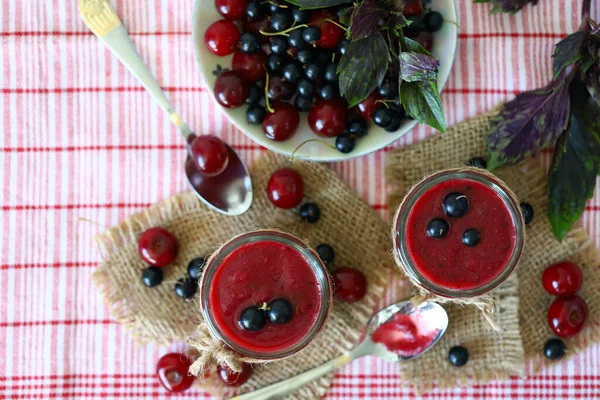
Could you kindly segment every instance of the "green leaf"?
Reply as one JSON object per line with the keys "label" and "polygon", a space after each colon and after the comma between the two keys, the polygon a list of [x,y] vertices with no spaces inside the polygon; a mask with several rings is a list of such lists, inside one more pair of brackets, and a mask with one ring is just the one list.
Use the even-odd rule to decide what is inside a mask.
{"label": "green leaf", "polygon": [[583,45],[587,36],[587,32],[579,31],[568,36],[559,42],[555,47],[553,69],[555,78],[557,78],[564,69],[580,60],[583,56]]}
{"label": "green leaf", "polygon": [[365,38],[352,42],[348,45],[345,53],[340,60],[338,67],[340,93],[346,97],[350,107],[354,106],[367,97],[376,88],[381,85],[386,73],[389,62],[389,51],[385,40],[381,34],[377,33]]}
{"label": "green leaf", "polygon": [[557,144],[552,166],[548,178],[548,216],[555,236],[559,241],[564,238],[572,226],[580,217],[585,207],[587,200],[593,196],[597,176],[600,171],[600,108],[597,103],[590,98],[582,82],[577,77],[571,86],[571,100],[573,104],[569,128],[560,138]]}
{"label": "green leaf", "polygon": [[302,8],[303,9],[310,9],[325,8],[342,4],[347,3],[347,0],[285,0],[289,3],[293,4]]}
{"label": "green leaf", "polygon": [[404,37],[405,49],[404,51],[410,52],[414,52],[419,54],[423,54],[431,57],[431,53],[427,51],[424,47],[414,40],[406,37]]}
{"label": "green leaf", "polygon": [[421,123],[425,123],[444,133],[447,128],[436,79],[431,81],[406,82],[401,85],[401,102],[404,106],[406,112],[412,117]]}
{"label": "green leaf", "polygon": [[439,61],[432,57],[427,55],[410,52],[402,52],[400,55],[400,79],[409,82],[429,80],[437,80],[437,70],[439,66]]}
{"label": "green leaf", "polygon": [[504,164],[515,164],[530,156],[534,156],[542,149],[553,146],[558,138],[568,125],[570,109],[569,88],[571,76],[567,77],[563,71],[560,77],[544,88],[522,93],[513,100],[505,104],[501,112],[492,119],[487,136],[487,142],[490,153],[488,164],[490,170]]}

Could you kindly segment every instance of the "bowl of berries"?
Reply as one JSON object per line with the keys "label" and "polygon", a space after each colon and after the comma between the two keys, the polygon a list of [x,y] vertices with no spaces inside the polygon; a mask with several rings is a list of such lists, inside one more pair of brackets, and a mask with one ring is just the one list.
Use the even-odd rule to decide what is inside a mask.
{"label": "bowl of berries", "polygon": [[455,0],[364,0],[353,2],[342,0],[195,0],[192,31],[196,58],[205,84],[230,121],[245,134],[260,145],[276,152],[317,161],[335,161],[363,155],[385,147],[405,134],[418,123],[425,123],[441,131],[447,129],[439,93],[447,81],[455,54],[458,34]]}

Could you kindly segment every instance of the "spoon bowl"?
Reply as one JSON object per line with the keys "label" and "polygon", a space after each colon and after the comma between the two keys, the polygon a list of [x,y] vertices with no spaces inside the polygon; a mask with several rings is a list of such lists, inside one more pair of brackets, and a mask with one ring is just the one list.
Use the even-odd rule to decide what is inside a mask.
{"label": "spoon bowl", "polygon": [[213,177],[207,177],[202,175],[198,170],[188,152],[185,167],[187,177],[190,184],[198,198],[206,205],[210,208],[226,215],[238,215],[242,214],[248,210],[252,203],[253,196],[252,183],[249,172],[246,166],[236,153],[230,146],[226,144],[228,152],[228,165],[222,173]]}
{"label": "spoon bowl", "polygon": [[[409,301],[405,301],[390,305],[376,313],[369,321],[364,338],[359,344],[349,351],[321,365],[295,376],[257,390],[234,397],[231,400],[269,400],[278,399],[323,376],[334,371],[356,359],[369,355],[373,355],[391,362],[404,362],[417,357],[421,355],[431,348],[439,341],[446,331],[449,322],[447,313],[438,303],[426,302],[416,306]],[[372,340],[372,336],[381,326],[399,315],[411,315],[421,314],[417,320],[426,325],[427,330],[438,330],[427,346],[410,356],[404,356],[389,350],[383,345]]]}
{"label": "spoon bowl", "polygon": [[[426,302],[416,307],[410,302],[399,302],[391,305],[377,312],[370,320],[367,327],[367,333],[361,345],[364,343],[368,348],[368,353],[374,355],[391,362],[408,360],[420,356],[435,345],[439,341],[446,331],[449,322],[447,313],[439,304],[431,302]],[[411,315],[417,313],[426,316],[428,323],[428,329],[437,330],[437,334],[427,346],[426,348],[417,354],[408,356],[400,355],[389,350],[382,344],[373,342],[371,338],[373,333],[382,325],[390,320],[397,314]]]}

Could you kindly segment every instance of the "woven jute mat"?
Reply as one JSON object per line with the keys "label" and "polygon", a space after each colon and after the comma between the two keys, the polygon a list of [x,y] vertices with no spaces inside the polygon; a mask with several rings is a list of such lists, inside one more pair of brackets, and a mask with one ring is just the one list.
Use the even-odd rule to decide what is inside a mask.
{"label": "woven jute mat", "polygon": [[[561,243],[555,239],[547,218],[547,194],[546,177],[536,160],[530,160],[513,167],[504,167],[494,172],[512,189],[521,201],[528,202],[534,207],[535,215],[533,222],[527,225],[524,252],[515,274],[491,293],[499,308],[492,318],[506,331],[502,333],[491,330],[478,309],[451,305],[447,307],[450,323],[447,333],[437,346],[420,358],[400,365],[403,384],[412,385],[419,390],[427,390],[435,385],[442,387],[480,383],[524,374],[524,359],[532,360],[536,370],[551,362],[543,357],[543,344],[554,336],[547,323],[547,311],[554,297],[546,293],[542,286],[541,275],[547,266],[563,260],[575,262],[582,268],[584,279],[583,286],[578,294],[588,303],[589,319],[583,331],[571,339],[565,340],[568,351],[566,359],[600,340],[600,256],[583,229],[575,228]],[[425,176],[443,169],[462,167],[472,157],[486,157],[485,137],[492,114],[484,114],[457,125],[445,133],[436,135],[414,145],[391,152],[387,157],[386,177],[392,188],[388,201],[390,213],[394,212],[408,189]],[[468,348],[470,361],[462,368],[452,367],[448,361],[448,350],[457,344]]]}
{"label": "woven jute mat", "polygon": [[[274,228],[291,233],[313,246],[323,243],[330,243],[336,251],[334,267],[349,266],[360,269],[368,279],[368,294],[361,302],[350,304],[335,301],[325,327],[309,346],[288,359],[256,365],[251,380],[243,386],[242,391],[252,390],[292,376],[330,360],[355,345],[381,297],[394,265],[389,253],[391,245],[387,226],[373,210],[366,204],[328,168],[321,164],[297,161],[290,164],[284,157],[268,153],[250,167],[254,188],[254,202],[248,213],[237,217],[229,217],[207,209],[190,191],[174,196],[130,217],[98,238],[98,244],[105,261],[94,272],[93,278],[113,317],[124,324],[139,344],[154,342],[167,345],[174,341],[196,336],[198,332],[206,331],[200,311],[198,295],[191,301],[186,302],[175,295],[173,286],[178,279],[185,276],[188,262],[194,258],[208,255],[230,238],[242,233],[263,228]],[[154,226],[163,226],[179,239],[180,251],[174,263],[164,268],[164,280],[158,287],[148,288],[141,283],[141,273],[146,266],[138,254],[137,239],[143,231]],[[275,208],[266,197],[266,185],[272,173],[283,166],[291,166],[302,175],[305,185],[305,202],[311,201],[317,203],[322,211],[318,223],[310,224],[301,221],[296,210],[283,210]],[[313,399],[324,395],[333,376],[327,376],[289,396],[295,399]],[[202,382],[204,388],[220,396],[230,394],[213,379]],[[215,351],[219,351],[220,342],[213,342]]]}

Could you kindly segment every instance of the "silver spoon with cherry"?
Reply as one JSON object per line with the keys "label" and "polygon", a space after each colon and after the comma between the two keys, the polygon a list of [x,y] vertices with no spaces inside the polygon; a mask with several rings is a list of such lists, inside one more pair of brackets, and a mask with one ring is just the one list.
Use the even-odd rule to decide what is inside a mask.
{"label": "silver spoon with cherry", "polygon": [[80,13],[84,22],[91,30],[134,75],[168,115],[171,121],[186,140],[188,155],[185,162],[185,171],[189,182],[195,193],[202,202],[215,211],[228,215],[239,215],[245,213],[251,206],[253,198],[251,178],[247,167],[231,147],[215,136],[204,135],[196,136],[175,110],[158,83],[139,55],[132,42],[118,15],[108,0],[79,0]]}

